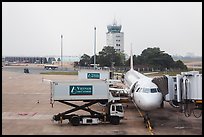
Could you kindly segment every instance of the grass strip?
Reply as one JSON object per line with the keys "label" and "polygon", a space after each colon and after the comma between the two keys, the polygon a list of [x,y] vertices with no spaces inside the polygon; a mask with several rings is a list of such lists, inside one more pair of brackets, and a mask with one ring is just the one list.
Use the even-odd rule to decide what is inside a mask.
{"label": "grass strip", "polygon": [[55,71],[57,72],[41,72],[40,74],[53,75],[78,75],[78,72],[59,72]]}

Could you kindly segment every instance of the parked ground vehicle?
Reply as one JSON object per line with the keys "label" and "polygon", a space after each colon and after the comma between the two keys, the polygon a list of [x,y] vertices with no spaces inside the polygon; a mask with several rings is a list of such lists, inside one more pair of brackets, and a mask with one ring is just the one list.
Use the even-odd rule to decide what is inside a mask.
{"label": "parked ground vehicle", "polygon": [[[68,119],[71,124],[75,126],[77,126],[80,124],[97,124],[103,122],[109,122],[112,124],[119,124],[121,119],[124,117],[124,112],[122,104],[117,102],[121,98],[117,97],[113,97],[111,93],[110,91],[109,93],[109,86],[107,81],[105,80],[74,80],[70,81],[66,81],[68,82],[62,81],[52,81],[51,84],[51,94],[50,103],[53,105],[55,101],[74,107],[74,108],[70,109],[66,111],[53,116],[53,120],[62,122],[62,120]],[[103,112],[98,112],[91,109],[88,107],[90,106],[97,103],[104,102],[104,101],[108,103],[104,106],[105,111]],[[80,115],[76,113],[72,113],[77,111],[82,110],[86,111],[90,113],[89,115]],[[80,106],[76,104],[76,101],[82,101],[85,103],[84,104]]]}

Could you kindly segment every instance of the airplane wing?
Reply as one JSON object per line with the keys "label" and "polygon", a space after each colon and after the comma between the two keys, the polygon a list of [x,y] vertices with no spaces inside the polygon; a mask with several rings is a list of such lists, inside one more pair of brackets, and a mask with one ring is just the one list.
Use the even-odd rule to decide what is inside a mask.
{"label": "airplane wing", "polygon": [[146,73],[142,73],[145,75],[149,75],[158,73],[160,72],[150,72]]}
{"label": "airplane wing", "polygon": [[126,89],[116,88],[109,88],[109,90],[116,91],[124,91]]}
{"label": "airplane wing", "polygon": [[109,88],[110,92],[115,95],[118,96],[118,95],[121,96],[128,96],[128,90],[127,89],[117,88]]}
{"label": "airplane wing", "polygon": [[114,75],[121,75],[122,77],[123,73],[114,72]]}
{"label": "airplane wing", "polygon": [[108,79],[110,80],[106,80],[110,83],[115,83],[113,82],[117,83],[115,82],[121,82],[121,80],[115,79]]}

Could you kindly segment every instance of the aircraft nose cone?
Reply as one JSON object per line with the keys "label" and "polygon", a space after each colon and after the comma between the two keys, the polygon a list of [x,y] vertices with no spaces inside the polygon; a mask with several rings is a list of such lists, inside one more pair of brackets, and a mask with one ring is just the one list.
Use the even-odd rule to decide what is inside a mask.
{"label": "aircraft nose cone", "polygon": [[145,98],[144,97],[141,101],[140,99],[141,109],[142,109],[146,111],[152,110],[160,107],[162,100],[162,95],[159,93],[151,93],[153,94],[146,95]]}

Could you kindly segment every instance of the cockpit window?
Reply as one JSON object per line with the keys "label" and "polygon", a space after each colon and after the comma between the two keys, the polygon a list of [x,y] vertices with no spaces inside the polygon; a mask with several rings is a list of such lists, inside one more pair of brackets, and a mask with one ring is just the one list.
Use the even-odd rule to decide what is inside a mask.
{"label": "cockpit window", "polygon": [[146,93],[150,93],[150,89],[148,88],[143,88],[143,92]]}
{"label": "cockpit window", "polygon": [[156,93],[157,91],[156,87],[155,89],[154,87],[152,90],[151,88],[151,93]]}
{"label": "cockpit window", "polygon": [[143,90],[143,93],[155,93],[160,92],[158,88],[143,88],[142,92]]}
{"label": "cockpit window", "polygon": [[139,88],[135,91],[138,92],[140,88]]}

